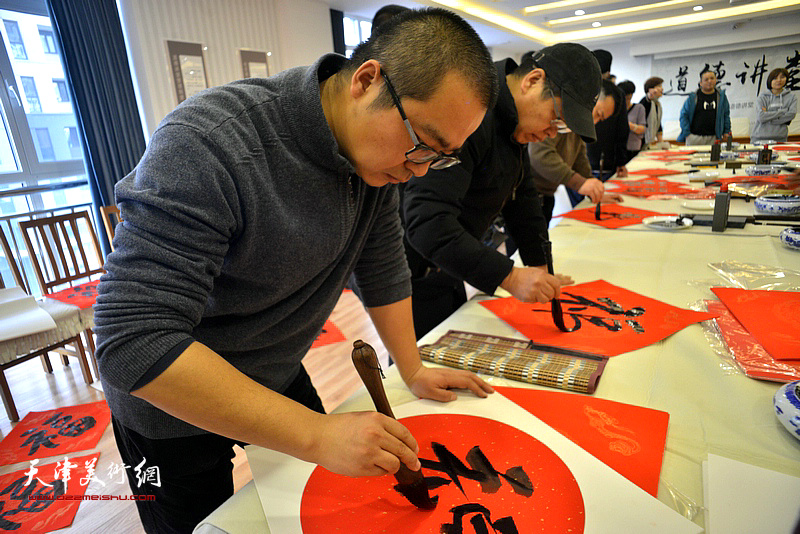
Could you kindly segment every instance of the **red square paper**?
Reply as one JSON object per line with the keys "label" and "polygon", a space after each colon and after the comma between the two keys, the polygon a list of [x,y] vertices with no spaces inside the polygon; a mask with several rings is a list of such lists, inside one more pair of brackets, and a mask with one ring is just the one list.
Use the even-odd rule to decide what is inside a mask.
{"label": "red square paper", "polygon": [[653,177],[670,175],[674,175],[685,174],[685,172],[670,169],[656,168],[654,169],[643,169],[639,170],[629,171],[629,174],[640,174],[649,176]]}
{"label": "red square paper", "polygon": [[577,324],[579,328],[572,332],[562,332],[555,326],[550,311],[550,303],[524,303],[512,297],[482,301],[481,304],[534,342],[559,347],[613,356],[641,348],[661,340],[691,324],[713,318],[713,314],[678,308],[619,287],[602,280],[563,287],[560,299],[567,328]]}
{"label": "red square paper", "polygon": [[90,482],[94,475],[94,470],[99,454],[73,458],[64,457],[59,461],[44,465],[32,465],[27,468],[0,476],[0,530],[21,534],[49,532],[71,526],[80,504],[80,498],[84,496]]}
{"label": "red square paper", "polygon": [[613,469],[656,498],[667,433],[669,414],[662,411],[576,394],[520,388],[494,386],[495,390],[537,417]]}
{"label": "red square paper", "polygon": [[311,347],[312,349],[339,342],[344,341],[346,338],[334,323],[330,320],[326,320],[325,324],[321,332],[314,341]]}
{"label": "red square paper", "polygon": [[618,228],[641,223],[642,219],[651,216],[664,215],[661,213],[629,207],[622,204],[602,204],[601,209],[600,220],[595,219],[595,207],[573,210],[562,215],[564,217],[598,225],[608,228]]}
{"label": "red square paper", "polygon": [[679,183],[660,179],[653,177],[643,179],[624,181],[625,182],[612,181],[607,185],[618,187],[612,192],[625,194],[640,197],[648,197],[653,195],[666,194],[684,194],[693,192],[694,190]]}
{"label": "red square paper", "polygon": [[759,290],[715,287],[711,289],[736,318],[775,360],[800,360],[800,292]]}
{"label": "red square paper", "polygon": [[54,409],[42,412],[29,412],[0,443],[0,465],[7,465],[39,458],[64,455],[68,453],[91,449],[95,447],[110,421],[110,411],[105,401],[91,403]]}
{"label": "red square paper", "polygon": [[94,303],[98,293],[97,288],[98,280],[93,281],[68,288],[58,292],[46,295],[46,297],[79,307],[81,309],[90,308]]}
{"label": "red square paper", "polygon": [[742,370],[748,377],[779,382],[788,382],[800,380],[800,361],[796,362],[789,360],[781,362],[775,360],[741,324],[730,312],[722,302],[715,300],[707,300],[706,304],[709,312],[717,314],[715,321],[727,347]]}

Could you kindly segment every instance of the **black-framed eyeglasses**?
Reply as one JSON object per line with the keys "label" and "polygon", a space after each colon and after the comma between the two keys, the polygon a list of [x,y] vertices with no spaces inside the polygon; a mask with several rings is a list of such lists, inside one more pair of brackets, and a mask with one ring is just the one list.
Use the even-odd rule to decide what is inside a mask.
{"label": "black-framed eyeglasses", "polygon": [[421,142],[415,133],[404,111],[399,98],[392,85],[386,73],[382,71],[381,73],[385,81],[390,94],[404,122],[414,146],[405,153],[406,160],[416,164],[430,163],[430,169],[438,170],[447,168],[460,163],[460,159],[454,155],[446,155]]}
{"label": "black-framed eyeglasses", "polygon": [[563,134],[571,132],[571,130],[561,116],[557,108],[555,99],[556,97],[555,93],[550,89],[548,88],[553,104],[554,111],[556,119],[550,121],[551,126],[556,128],[557,132]]}

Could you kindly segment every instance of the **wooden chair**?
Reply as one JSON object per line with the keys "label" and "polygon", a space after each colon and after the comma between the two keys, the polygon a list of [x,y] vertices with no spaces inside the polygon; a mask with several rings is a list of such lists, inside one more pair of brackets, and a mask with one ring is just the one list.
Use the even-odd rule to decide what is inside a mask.
{"label": "wooden chair", "polygon": [[120,209],[115,205],[101,206],[100,209],[107,236],[113,251],[113,241],[115,234],[115,228],[118,223],[122,221]]}
{"label": "wooden chair", "polygon": [[[104,273],[102,252],[88,212],[82,211],[20,222],[20,227],[43,295],[62,299],[64,292],[77,291],[84,288],[93,289],[92,280]],[[81,306],[81,318],[85,327],[85,336],[95,373],[98,373],[92,329],[94,325],[92,307],[93,297],[88,306]],[[69,286],[65,290],[53,292],[65,286]],[[94,251],[93,255],[87,253]]]}
{"label": "wooden chair", "polygon": [[[19,415],[4,373],[7,369],[37,357],[41,359],[46,372],[52,373],[52,367],[48,356],[49,352],[60,352],[63,358],[67,355],[77,357],[85,382],[89,385],[93,380],[80,334],[84,329],[80,317],[80,310],[76,307],[67,305],[60,302],[46,299],[38,305],[52,317],[56,324],[56,328],[45,332],[0,341],[0,394],[10,421],[15,422],[19,420]],[[20,271],[4,233],[0,227],[0,243],[12,274],[14,284],[28,292]],[[66,350],[67,345],[74,345],[75,351]],[[0,276],[0,289],[6,285]]]}

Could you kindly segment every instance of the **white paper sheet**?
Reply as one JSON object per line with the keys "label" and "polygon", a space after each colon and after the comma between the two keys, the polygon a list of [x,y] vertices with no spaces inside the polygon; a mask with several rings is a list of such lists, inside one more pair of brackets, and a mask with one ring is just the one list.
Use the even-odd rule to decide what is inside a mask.
{"label": "white paper sheet", "polygon": [[791,534],[800,519],[800,478],[773,471],[713,454],[708,454],[708,460],[703,464],[704,486],[704,496],[707,533],[772,534]]}
{"label": "white paper sheet", "polygon": [[[432,401],[419,400],[393,408],[397,418],[426,414],[459,414],[483,417],[513,426],[541,441],[560,457],[571,471],[579,485],[585,503],[585,534],[633,532],[638,534],[651,533],[701,533],[703,529],[682,516],[642,490],[525,410],[496,392],[485,400],[465,394],[453,403],[444,404]],[[248,460],[271,532],[285,534],[298,534],[302,532],[300,521],[300,503],[304,487],[315,466],[283,454],[257,447],[247,447]]]}
{"label": "white paper sheet", "polygon": [[39,307],[34,298],[28,295],[18,287],[0,289],[0,342],[25,336],[49,330],[56,328],[56,324],[50,315]]}

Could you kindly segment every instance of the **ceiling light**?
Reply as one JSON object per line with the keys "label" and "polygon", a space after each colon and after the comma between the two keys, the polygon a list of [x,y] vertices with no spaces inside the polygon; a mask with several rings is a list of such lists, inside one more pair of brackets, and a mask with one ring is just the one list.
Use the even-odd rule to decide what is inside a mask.
{"label": "ceiling light", "polygon": [[546,23],[549,25],[556,25],[580,22],[590,18],[594,19],[620,16],[644,11],[666,9],[677,5],[696,2],[698,0],[668,0],[651,4],[641,5],[602,12],[593,13],[589,15],[575,13],[577,16],[551,20]]}
{"label": "ceiling light", "polygon": [[601,23],[597,21],[596,21],[592,23],[592,27],[594,27],[596,28],[601,26]]}
{"label": "ceiling light", "polygon": [[703,6],[699,5],[693,7],[693,11],[699,11],[703,10]]}
{"label": "ceiling light", "polygon": [[585,12],[586,11],[578,9],[580,10],[577,10],[573,13],[577,16],[580,16],[585,14]]}
{"label": "ceiling light", "polygon": [[556,9],[575,5],[592,3],[595,0],[563,0],[559,1],[525,7],[520,11],[525,15],[529,15],[532,13]]}

